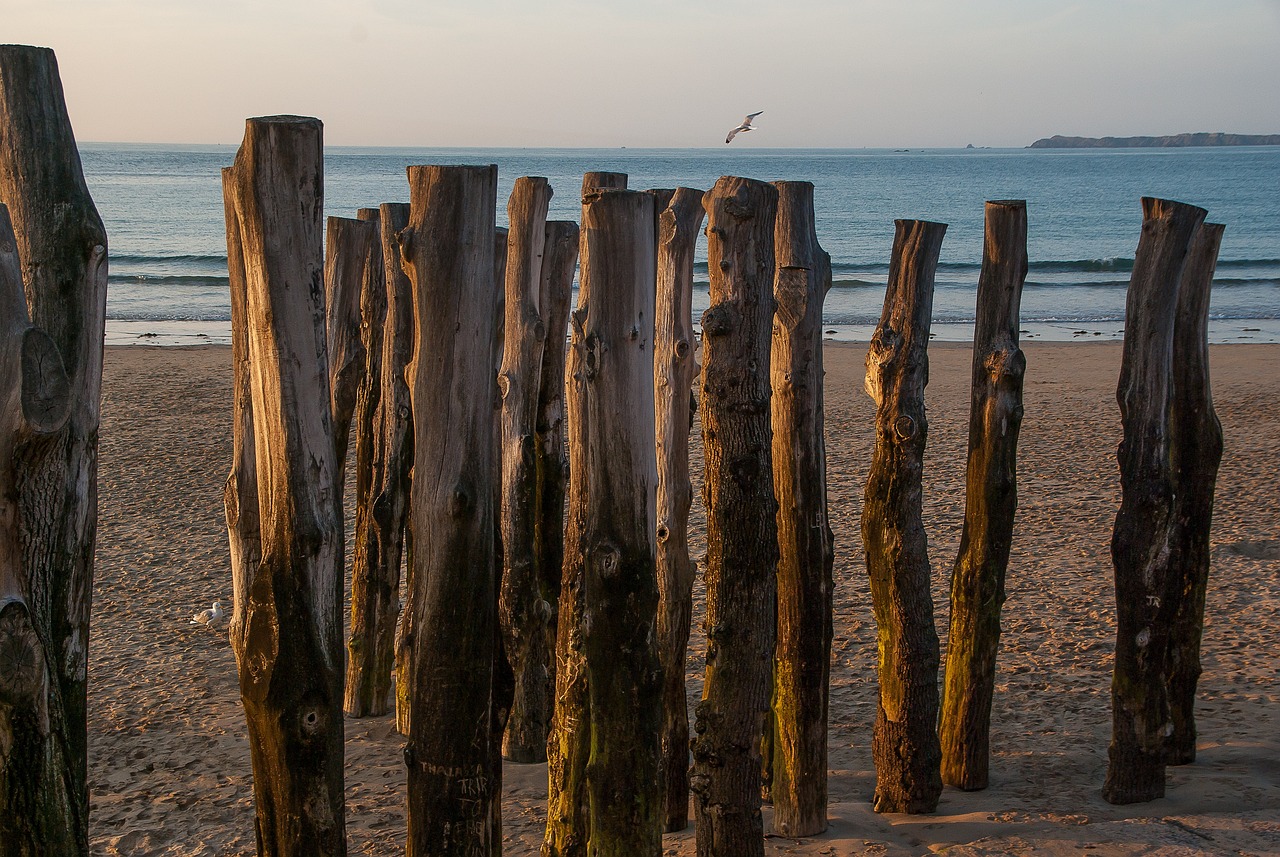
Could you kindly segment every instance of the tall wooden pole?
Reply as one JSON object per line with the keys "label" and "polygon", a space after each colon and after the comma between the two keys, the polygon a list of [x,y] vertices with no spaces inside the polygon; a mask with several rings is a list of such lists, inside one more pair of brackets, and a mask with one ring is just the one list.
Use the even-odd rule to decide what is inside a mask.
{"label": "tall wooden pole", "polygon": [[655,307],[654,368],[657,486],[656,562],[659,597],[657,632],[663,675],[663,719],[662,742],[665,832],[683,830],[688,824],[689,723],[685,684],[685,666],[690,628],[695,567],[689,554],[688,520],[692,499],[692,485],[689,472],[689,450],[692,421],[692,386],[697,367],[696,344],[691,312],[695,244],[705,215],[700,189],[676,188],[658,217],[657,294]]}
{"label": "tall wooden pole", "polygon": [[966,511],[959,552],[952,575],[950,628],[939,735],[942,749],[941,773],[944,783],[966,790],[984,789],[988,782],[991,705],[994,693],[1001,611],[1017,501],[1016,470],[1017,441],[1022,418],[1022,383],[1026,362],[1018,343],[1020,297],[1027,270],[1027,225],[1025,201],[986,202],[984,255],[977,296],[977,315],[971,373],[971,403],[966,490]]}
{"label": "tall wooden pole", "polygon": [[876,440],[867,484],[862,520],[863,541],[878,632],[879,702],[873,736],[873,753],[877,778],[873,806],[876,812],[934,812],[941,792],[939,740],[937,736],[939,644],[934,622],[926,537],[922,522],[921,475],[927,428],[923,394],[928,375],[927,356],[934,278],[946,224],[898,220],[884,308],[867,356],[866,389],[876,405]]}
{"label": "tall wooden pole", "polygon": [[1171,632],[1168,671],[1168,693],[1173,730],[1167,745],[1167,763],[1175,765],[1194,762],[1196,750],[1195,699],[1200,669],[1200,650],[1210,558],[1210,529],[1217,472],[1223,449],[1223,432],[1213,406],[1209,373],[1207,332],[1210,292],[1224,225],[1204,223],[1195,236],[1180,285],[1175,330],[1171,416],[1173,460],[1176,487],[1173,571],[1180,576],[1178,603]]}
{"label": "tall wooden pole", "polygon": [[777,575],[777,630],[772,693],[772,774],[770,783],[774,833],[794,837],[817,835],[826,829],[828,691],[832,632],[833,540],[827,509],[823,395],[822,306],[831,284],[830,258],[817,242],[811,182],[777,182],[779,203],[775,234],[776,273],[774,282],[775,310],[771,357],[773,465],[780,556]]}
{"label": "tall wooden pole", "polygon": [[[543,857],[580,857],[588,852],[586,773],[590,754],[590,715],[587,672],[583,643],[585,552],[584,538],[588,508],[585,457],[587,432],[585,352],[585,323],[590,290],[587,282],[580,281],[577,308],[570,314],[571,334],[566,360],[565,401],[569,468],[563,566],[559,597],[556,648],[556,694],[548,752],[549,795],[547,828],[542,849]],[[614,173],[586,173],[582,187],[585,217],[585,201],[597,190],[626,188],[627,176]]]}
{"label": "tall wooden pole", "polygon": [[382,271],[379,230],[376,222],[330,216],[327,221],[324,268],[326,329],[329,362],[332,423],[335,444],[339,497],[344,480],[350,426],[356,410],[357,400],[363,381],[367,374],[368,350],[362,336],[362,294],[375,284],[381,287]]}
{"label": "tall wooden pole", "polygon": [[1112,686],[1113,731],[1103,796],[1109,803],[1124,804],[1154,800],[1164,795],[1166,741],[1172,730],[1166,682],[1169,639],[1179,598],[1181,576],[1170,567],[1170,547],[1176,526],[1175,489],[1170,443],[1171,378],[1178,290],[1192,242],[1207,213],[1201,208],[1167,200],[1144,198],[1142,233],[1135,256],[1127,300],[1124,344],[1118,394],[1124,436],[1118,451],[1122,497],[1111,541],[1117,603],[1117,641]]}
{"label": "tall wooden pole", "polygon": [[403,265],[412,282],[417,325],[415,355],[408,372],[416,428],[410,522],[413,540],[412,603],[414,625],[412,699],[405,759],[408,770],[408,855],[498,855],[502,847],[494,816],[500,800],[493,754],[494,661],[497,638],[497,576],[494,559],[493,486],[494,422],[493,334],[498,290],[493,271],[497,167],[416,166],[407,168],[411,194],[410,224],[401,234]]}
{"label": "tall wooden pole", "polygon": [[250,737],[260,854],[345,854],[342,710],[342,532],[331,421],[325,332],[322,230],[322,133],[320,120],[280,115],[247,120],[245,137],[225,184],[232,197],[247,291],[249,374],[254,423],[262,557],[240,605],[243,637],[233,638]]}
{"label": "tall wooden pole", "polygon": [[552,703],[547,650],[551,606],[543,599],[536,538],[538,516],[536,426],[546,325],[541,304],[546,218],[552,191],[545,178],[521,177],[516,180],[508,205],[509,226],[505,286],[504,350],[497,383],[501,394],[501,494],[500,515],[503,561],[499,608],[505,653],[513,673],[514,694],[503,740],[502,756],[517,762],[544,762]]}
{"label": "tall wooden pole", "polygon": [[[89,623],[97,515],[97,454],[107,271],[107,236],[85,183],[53,52],[46,48],[0,45],[0,201],[9,207],[31,323],[46,332],[59,354],[68,379],[69,417],[61,430],[17,450],[16,488],[23,531],[22,567],[33,609],[30,621],[48,648],[51,679],[46,689],[51,732],[26,732],[10,752],[0,788],[0,817],[7,818],[21,806],[20,843],[34,842],[35,854],[67,842],[83,853],[87,848],[88,815],[86,702]],[[0,820],[0,838],[7,840],[4,822]]]}
{"label": "tall wooden pole", "polygon": [[769,706],[775,635],[778,546],[771,449],[770,390],[770,336],[773,314],[774,242],[777,190],[771,185],[749,179],[722,176],[703,199],[707,214],[711,306],[703,316],[702,414],[705,463],[704,499],[707,512],[706,608],[707,664],[702,702],[697,705],[690,790],[694,799],[698,857],[749,857],[763,854],[760,743]]}

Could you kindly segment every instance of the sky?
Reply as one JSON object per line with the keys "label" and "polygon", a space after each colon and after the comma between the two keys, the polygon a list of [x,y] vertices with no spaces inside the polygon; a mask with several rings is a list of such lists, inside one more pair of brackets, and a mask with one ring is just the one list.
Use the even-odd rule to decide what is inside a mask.
{"label": "sky", "polygon": [[736,137],[736,147],[1019,147],[1053,134],[1088,136],[1162,135],[1189,132],[1280,133],[1280,0],[572,0],[0,0],[0,41],[54,48],[77,140],[111,142],[237,143],[246,117],[286,113],[320,117],[328,145],[527,147],[716,147],[745,114],[763,110],[754,132]]}

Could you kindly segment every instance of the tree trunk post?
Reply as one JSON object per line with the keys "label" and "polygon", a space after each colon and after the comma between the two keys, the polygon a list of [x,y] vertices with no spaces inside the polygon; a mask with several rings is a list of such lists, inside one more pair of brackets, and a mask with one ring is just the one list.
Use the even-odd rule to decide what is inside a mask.
{"label": "tree trunk post", "polygon": [[322,230],[323,159],[321,122],[311,118],[279,116],[250,119],[226,185],[232,195],[247,290],[248,344],[262,555],[239,609],[243,618],[242,637],[233,638],[253,762],[259,851],[268,855],[346,854],[343,779],[342,667],[342,527],[331,416],[325,329]]}
{"label": "tree trunk post", "polygon": [[828,694],[832,632],[833,538],[827,511],[823,397],[822,306],[831,284],[830,259],[817,242],[811,182],[777,182],[779,203],[775,234],[776,273],[774,283],[775,309],[771,358],[773,466],[780,554],[777,578],[777,634],[773,681],[772,718],[773,727],[771,791],[774,833],[791,837],[813,836],[827,829],[827,750]]}
{"label": "tree trunk post", "polygon": [[329,216],[327,223],[324,275],[327,352],[329,361],[331,408],[339,489],[338,496],[342,497],[350,427],[363,381],[367,375],[368,351],[362,335],[362,307],[364,292],[382,281],[380,237],[377,222]]}
{"label": "tree trunk post", "polygon": [[990,751],[990,711],[994,692],[1002,605],[1005,599],[1005,581],[1017,504],[1016,453],[1022,414],[1022,386],[1026,362],[1018,341],[1020,296],[1028,269],[1026,205],[1024,201],[986,202],[984,254],[977,295],[977,313],[971,375],[971,403],[966,488],[966,512],[958,556],[952,574],[950,627],[939,734],[942,752],[941,771],[943,782],[967,791],[987,788]]}
{"label": "tree trunk post", "polygon": [[[30,358],[51,361],[55,350],[67,375],[68,419],[55,433],[21,431],[13,457],[22,536],[21,570],[32,611],[25,618],[51,656],[45,661],[52,678],[44,688],[50,731],[21,729],[0,770],[0,837],[20,853],[52,853],[61,845],[86,853],[88,838],[87,738],[86,702],[89,625],[97,516],[97,454],[107,273],[107,236],[85,183],[53,52],[46,48],[0,45],[0,200],[8,206],[31,324],[48,334],[23,333],[21,349]],[[23,393],[34,394],[38,370],[23,379]],[[15,616],[22,608],[10,606],[6,615]]]}
{"label": "tree trunk post", "polygon": [[685,665],[690,629],[695,568],[688,550],[688,521],[692,498],[689,462],[693,380],[697,369],[696,344],[691,312],[695,244],[705,215],[701,191],[684,187],[676,189],[658,216],[657,287],[655,308],[654,367],[657,492],[656,562],[659,599],[657,626],[659,654],[663,672],[663,724],[662,733],[664,832],[684,830],[688,823],[689,724],[685,682]]}
{"label": "tree trunk post", "polygon": [[[577,308],[570,314],[571,332],[566,361],[565,404],[569,466],[567,486],[567,514],[564,539],[564,557],[559,597],[556,646],[556,692],[548,750],[548,822],[542,850],[543,857],[584,857],[587,853],[589,812],[587,807],[586,770],[590,754],[590,716],[587,669],[583,647],[583,631],[585,555],[584,540],[588,510],[586,471],[587,416],[586,407],[585,327],[590,285],[580,277]],[[584,211],[587,198],[599,189],[626,189],[627,177],[621,173],[585,173],[582,188]]]}
{"label": "tree trunk post", "polygon": [[778,192],[772,185],[744,178],[721,177],[704,198],[707,221],[711,305],[702,318],[703,354],[701,406],[705,462],[704,502],[707,510],[706,610],[707,664],[703,696],[696,708],[690,788],[694,801],[698,857],[750,857],[763,854],[760,744],[768,715],[776,630],[777,508],[773,487],[770,393],[770,335],[773,316],[774,236]]}
{"label": "tree trunk post", "polygon": [[[412,166],[407,169],[411,193],[410,225],[400,233],[403,265],[412,282],[417,325],[414,357],[408,373],[416,428],[410,521],[413,543],[413,672],[408,743],[404,752],[408,773],[408,855],[498,855],[502,845],[494,821],[499,800],[493,750],[494,661],[497,638],[497,577],[494,559],[493,486],[494,376],[494,307],[498,298],[493,249],[497,172],[496,166]],[[439,431],[420,430],[435,423]]]}
{"label": "tree trunk post", "polygon": [[935,273],[946,224],[899,219],[896,229],[884,309],[867,354],[866,390],[876,404],[876,440],[866,488],[862,523],[863,541],[878,632],[879,703],[872,741],[877,778],[873,807],[876,812],[934,812],[941,793],[940,746],[937,732],[939,644],[934,622],[926,535],[922,523],[921,473],[927,432],[924,393],[928,373],[927,350]]}
{"label": "tree trunk post", "polygon": [[1179,286],[1193,239],[1207,214],[1203,209],[1169,200],[1142,198],[1144,219],[1127,297],[1124,346],[1117,394],[1124,436],[1118,451],[1122,497],[1111,540],[1117,603],[1117,639],[1112,686],[1112,737],[1103,797],[1112,804],[1140,803],[1164,796],[1166,743],[1172,728],[1166,682],[1170,639],[1182,578],[1170,565],[1175,526],[1175,487],[1171,450],[1172,361]]}
{"label": "tree trunk post", "polygon": [[512,671],[515,690],[502,744],[502,757],[518,762],[545,762],[551,703],[548,680],[550,605],[543,599],[536,539],[537,497],[536,423],[543,348],[546,332],[541,301],[547,208],[553,192],[544,177],[517,178],[508,205],[509,230],[505,279],[505,312],[503,357],[497,381],[501,397],[501,495],[500,514],[503,560],[499,608],[505,652]]}
{"label": "tree trunk post", "polygon": [[1197,682],[1201,672],[1200,651],[1208,576],[1210,569],[1210,529],[1217,472],[1223,449],[1222,429],[1213,406],[1209,373],[1207,327],[1211,287],[1224,225],[1204,223],[1194,239],[1179,290],[1173,361],[1172,443],[1176,490],[1173,569],[1181,575],[1177,608],[1171,633],[1168,673],[1168,690],[1173,732],[1167,744],[1167,765],[1193,763],[1196,752],[1196,731],[1194,709]]}

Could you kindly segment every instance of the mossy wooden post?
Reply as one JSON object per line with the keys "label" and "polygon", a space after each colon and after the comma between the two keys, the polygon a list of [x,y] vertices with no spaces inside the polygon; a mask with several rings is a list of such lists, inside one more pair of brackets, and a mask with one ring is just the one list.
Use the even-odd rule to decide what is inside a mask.
{"label": "mossy wooden post", "polygon": [[77,825],[65,774],[72,763],[53,731],[51,690],[56,686],[56,652],[48,650],[38,627],[40,619],[32,602],[33,583],[24,566],[20,504],[18,498],[18,471],[26,462],[14,452],[55,435],[65,427],[72,402],[69,382],[56,345],[48,335],[30,323],[15,236],[7,207],[0,202],[0,394],[5,404],[0,410],[0,853],[30,857],[48,853],[65,854],[88,853],[83,829]]}
{"label": "mossy wooden post", "polygon": [[771,448],[770,385],[770,336],[773,316],[774,240],[777,192],[773,185],[745,178],[721,177],[704,198],[707,220],[711,307],[702,315],[703,354],[701,407],[705,462],[704,502],[707,510],[706,609],[707,663],[703,697],[696,709],[690,785],[695,810],[696,846],[698,857],[749,857],[763,854],[760,743],[769,709],[775,635],[778,548]]}
{"label": "mossy wooden post", "polygon": [[876,812],[926,813],[935,811],[942,788],[937,728],[939,644],[934,622],[926,535],[922,523],[921,475],[927,428],[923,394],[928,377],[927,353],[935,272],[946,224],[899,219],[896,228],[884,308],[867,356],[866,390],[876,404],[875,445],[869,473],[862,519],[863,542],[878,633],[879,702],[872,739],[877,782],[872,806]]}
{"label": "mossy wooden post", "polygon": [[[0,45],[0,201],[9,207],[30,321],[52,340],[68,379],[68,419],[52,435],[24,434],[14,458],[22,537],[22,567],[33,612],[27,617],[49,651],[50,680],[46,687],[50,732],[22,730],[7,755],[0,787],[0,841],[13,842],[16,853],[54,853],[64,843],[69,853],[87,851],[88,817],[86,696],[90,609],[97,516],[97,452],[107,269],[107,237],[85,183],[53,52],[46,48]],[[45,353],[48,343],[34,333],[22,337],[29,356]],[[17,826],[11,839],[9,821]]]}
{"label": "mossy wooden post", "polygon": [[379,230],[376,222],[330,216],[327,220],[324,269],[326,330],[329,365],[332,426],[335,444],[339,497],[342,497],[349,432],[363,380],[367,374],[368,350],[362,336],[362,295],[374,283],[380,283],[382,278]]}
{"label": "mossy wooden post", "polygon": [[939,733],[942,753],[941,772],[943,783],[967,790],[984,789],[988,783],[991,706],[994,692],[1004,586],[1017,503],[1016,454],[1022,415],[1022,387],[1026,361],[1018,340],[1020,298],[1028,267],[1026,206],[1024,201],[986,202],[984,254],[977,295],[977,311],[971,374],[971,402],[966,487],[966,512],[958,556],[952,573],[950,627]]}
{"label": "mossy wooden post", "polygon": [[500,797],[494,765],[493,707],[498,581],[494,553],[494,409],[493,342],[498,285],[493,274],[497,169],[493,166],[410,166],[407,170],[411,195],[410,224],[400,234],[403,265],[412,283],[417,326],[415,355],[408,372],[416,431],[410,521],[413,543],[412,572],[414,623],[412,698],[405,760],[408,770],[408,855],[498,855],[502,846],[495,819]]}
{"label": "mossy wooden post", "polygon": [[684,187],[675,189],[667,205],[658,214],[657,255],[657,286],[655,310],[654,367],[657,492],[656,568],[659,591],[658,643],[663,672],[663,723],[662,734],[664,831],[682,831],[688,824],[689,723],[685,684],[685,666],[690,628],[695,567],[688,550],[688,518],[693,497],[689,470],[689,451],[692,422],[692,385],[697,367],[691,310],[695,245],[705,214],[700,190]]}
{"label": "mossy wooden post", "polygon": [[653,390],[654,221],[652,197],[636,191],[603,190],[586,197],[582,228],[582,277],[589,295],[582,324],[586,417],[585,456],[587,507],[583,540],[585,562],[583,628],[591,727],[591,753],[587,771],[588,853],[598,856],[658,855],[661,849],[662,819],[659,782],[660,674],[655,629],[658,594],[654,565],[655,491],[656,481]]}
{"label": "mossy wooden post", "polygon": [[1171,565],[1180,578],[1177,608],[1170,637],[1167,685],[1173,730],[1167,742],[1167,764],[1176,765],[1194,762],[1196,750],[1194,707],[1200,668],[1200,650],[1210,558],[1210,529],[1217,472],[1223,449],[1222,429],[1213,406],[1209,374],[1207,324],[1212,282],[1224,225],[1204,223],[1194,239],[1179,290],[1173,358],[1172,447],[1176,490],[1174,544]]}
{"label": "mossy wooden post", "polygon": [[791,837],[813,836],[827,829],[827,750],[828,694],[832,632],[833,538],[827,511],[823,397],[822,306],[831,284],[830,258],[817,242],[811,182],[776,182],[779,198],[775,235],[776,272],[773,287],[776,304],[772,335],[771,368],[774,491],[778,501],[777,523],[780,554],[777,576],[777,629],[772,692],[772,773],[770,785],[774,833]]}
{"label": "mossy wooden post", "polygon": [[536,420],[546,327],[541,304],[546,217],[552,191],[545,177],[518,177],[508,203],[509,226],[505,280],[504,350],[497,381],[501,397],[500,517],[503,559],[499,609],[505,654],[512,671],[514,693],[502,745],[502,757],[519,762],[545,762],[552,701],[548,680],[550,605],[543,599],[536,538],[537,510]]}
{"label": "mossy wooden post", "polygon": [[262,555],[240,607],[243,636],[233,637],[253,761],[259,851],[265,855],[345,854],[342,710],[342,527],[331,416],[325,328],[322,229],[323,158],[321,122],[313,118],[278,116],[248,119],[244,139],[223,188],[231,193],[247,292],[248,347]]}
{"label": "mossy wooden post", "polygon": [[[587,854],[588,830],[586,771],[590,753],[590,718],[587,671],[583,646],[583,628],[585,556],[584,536],[589,505],[586,490],[586,447],[587,431],[585,355],[585,323],[591,285],[580,278],[577,308],[570,314],[571,332],[566,360],[565,409],[569,466],[563,564],[559,597],[556,646],[556,693],[548,751],[548,817],[542,852],[543,857],[580,857]],[[627,178],[625,174],[590,172],[584,175],[582,194],[583,204],[597,190],[626,188]],[[580,234],[580,246],[585,244],[586,236]]]}
{"label": "mossy wooden post", "polygon": [[1127,296],[1124,345],[1117,395],[1124,434],[1118,452],[1122,497],[1113,532],[1112,548],[1117,606],[1117,639],[1112,686],[1112,737],[1103,797],[1113,805],[1150,801],[1164,796],[1166,742],[1172,730],[1166,681],[1170,637],[1183,579],[1170,565],[1176,528],[1175,481],[1171,451],[1172,366],[1179,287],[1193,238],[1207,215],[1203,209],[1173,201],[1143,197],[1143,223]]}

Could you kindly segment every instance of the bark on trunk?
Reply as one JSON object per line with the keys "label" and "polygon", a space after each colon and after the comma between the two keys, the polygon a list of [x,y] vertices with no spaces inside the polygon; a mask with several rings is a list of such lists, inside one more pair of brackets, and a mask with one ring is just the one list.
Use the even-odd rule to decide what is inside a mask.
{"label": "bark on trunk", "polygon": [[362,336],[362,297],[365,291],[382,286],[382,269],[379,230],[376,222],[336,217],[328,217],[324,266],[326,331],[330,386],[332,425],[336,454],[338,497],[342,498],[349,432],[362,382],[367,374],[368,350]]}
{"label": "bark on trunk", "polygon": [[705,471],[704,500],[707,512],[706,608],[707,664],[703,697],[696,709],[690,787],[694,800],[698,857],[749,857],[763,854],[760,744],[768,714],[776,627],[777,507],[773,489],[769,372],[775,259],[773,249],[777,191],[772,185],[748,179],[722,177],[703,199],[708,217],[708,260],[711,305],[702,318],[704,355],[701,381]]}
{"label": "bark on trunk", "polygon": [[[585,561],[583,540],[588,510],[586,491],[586,446],[587,430],[584,326],[590,286],[580,279],[577,309],[570,315],[571,335],[566,361],[565,397],[569,467],[563,565],[559,597],[556,648],[556,692],[551,735],[548,744],[548,822],[542,850],[543,857],[578,857],[587,853],[587,822],[586,769],[590,752],[590,719],[587,670],[583,650],[583,589]],[[627,176],[614,173],[586,173],[582,185],[583,201],[597,189],[626,189]]]}
{"label": "bark on trunk", "polygon": [[867,484],[862,520],[863,541],[878,632],[879,701],[873,736],[873,753],[877,777],[873,808],[877,812],[927,813],[935,811],[941,791],[939,738],[937,733],[939,644],[934,622],[926,535],[922,523],[921,473],[927,430],[924,395],[928,372],[927,355],[934,277],[946,224],[898,220],[884,308],[867,356],[866,390],[876,404],[876,441]]}
{"label": "bark on trunk", "polygon": [[832,635],[833,541],[827,510],[823,396],[822,305],[831,283],[830,259],[817,242],[811,182],[778,182],[779,204],[775,235],[776,274],[773,286],[776,304],[771,353],[773,466],[780,554],[777,576],[777,636],[773,673],[770,795],[774,806],[773,832],[794,838],[815,835],[827,829],[827,743],[829,667]]}
{"label": "bark on trunk", "polygon": [[405,759],[408,770],[408,855],[499,855],[502,843],[494,820],[500,800],[493,754],[494,661],[497,636],[497,577],[494,560],[493,308],[497,300],[493,247],[497,167],[414,166],[408,169],[411,198],[410,224],[401,234],[402,262],[412,282],[417,325],[415,357],[409,371],[415,426],[440,425],[440,431],[416,431],[410,521],[413,538],[414,625],[412,699]]}
{"label": "bark on trunk", "polygon": [[976,326],[971,376],[972,384],[966,488],[966,512],[959,552],[952,574],[950,627],[941,717],[939,729],[942,753],[941,773],[944,783],[969,791],[988,787],[991,705],[994,693],[1001,610],[1005,597],[1005,580],[1017,504],[1016,449],[1022,414],[1022,386],[1026,360],[1018,341],[1020,296],[1027,271],[1027,224],[1025,201],[987,202],[983,264],[978,286]]}
{"label": "bark on trunk", "polygon": [[659,655],[663,673],[662,776],[665,832],[683,830],[688,824],[689,723],[685,683],[685,666],[690,628],[695,567],[689,554],[688,520],[692,499],[692,485],[689,472],[689,440],[692,423],[692,386],[696,368],[696,343],[691,312],[695,244],[705,215],[701,190],[677,188],[658,215],[657,284],[655,311],[654,368],[657,492],[656,562],[659,602],[657,623]]}
{"label": "bark on trunk", "polygon": [[1127,300],[1124,344],[1118,394],[1124,436],[1118,451],[1122,498],[1111,541],[1117,603],[1117,641],[1112,686],[1113,731],[1103,797],[1115,805],[1153,800],[1164,795],[1166,742],[1172,728],[1166,684],[1170,636],[1177,607],[1181,576],[1169,565],[1175,532],[1175,486],[1170,444],[1171,376],[1179,285],[1193,239],[1206,214],[1203,209],[1172,201],[1144,198],[1142,235],[1137,248]]}
{"label": "bark on trunk", "polygon": [[[28,617],[48,657],[51,679],[45,689],[50,730],[25,725],[6,754],[0,798],[0,840],[13,843],[12,852],[47,853],[65,843],[68,852],[87,851],[88,812],[86,699],[89,623],[97,513],[97,453],[107,270],[106,233],[85,184],[52,50],[8,44],[0,47],[0,199],[9,207],[30,321],[48,335],[68,377],[69,416],[63,428],[49,435],[28,435],[15,451],[15,476],[22,536],[22,568],[32,612]],[[47,351],[50,343],[36,334],[26,334],[23,347]],[[19,829],[12,839],[5,828],[11,822]]]}
{"label": "bark on trunk", "polygon": [[1208,362],[1207,324],[1211,287],[1224,225],[1205,223],[1196,235],[1181,281],[1175,327],[1172,415],[1171,419],[1175,494],[1175,520],[1172,568],[1180,575],[1177,610],[1173,619],[1168,668],[1168,689],[1173,731],[1167,743],[1167,764],[1177,765],[1194,762],[1196,750],[1194,707],[1197,682],[1201,672],[1200,653],[1207,584],[1210,567],[1210,532],[1216,477],[1223,450],[1222,428],[1213,407]]}
{"label": "bark on trunk", "polygon": [[546,334],[542,302],[542,272],[546,231],[546,217],[552,191],[545,178],[523,177],[516,180],[508,205],[509,226],[505,286],[504,350],[497,383],[501,394],[501,493],[500,516],[503,553],[503,567],[499,609],[505,653],[512,672],[514,693],[502,745],[502,756],[515,762],[545,762],[551,705],[547,648],[551,606],[543,599],[536,538],[538,513],[536,441],[535,437],[543,347]]}
{"label": "bark on trunk", "polygon": [[343,784],[342,673],[342,527],[332,430],[325,331],[322,232],[322,129],[318,119],[283,116],[251,119],[227,182],[236,216],[247,294],[248,342],[263,556],[242,603],[243,636],[234,642],[253,759],[259,853],[275,855],[346,854]]}

